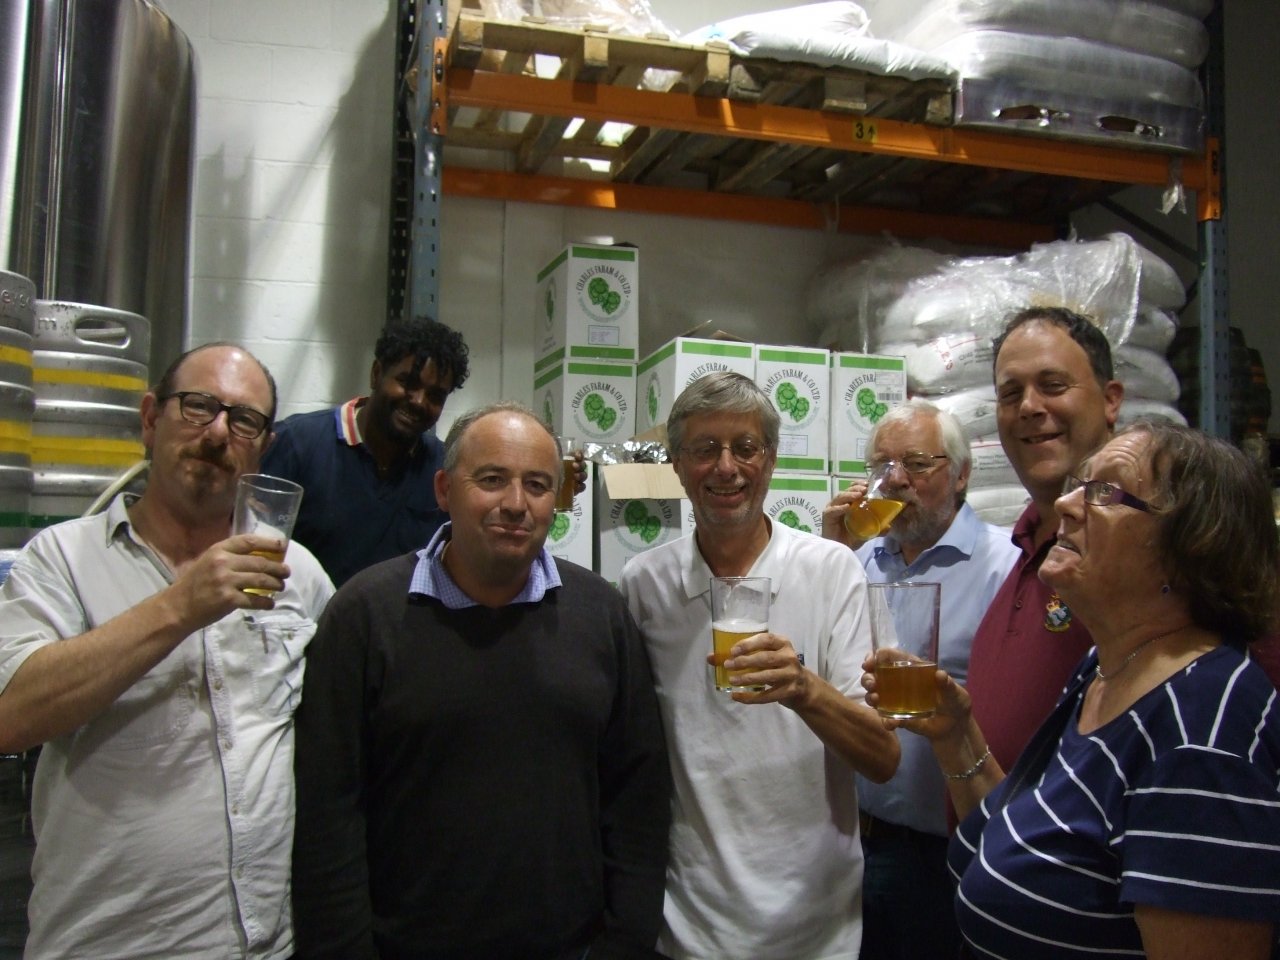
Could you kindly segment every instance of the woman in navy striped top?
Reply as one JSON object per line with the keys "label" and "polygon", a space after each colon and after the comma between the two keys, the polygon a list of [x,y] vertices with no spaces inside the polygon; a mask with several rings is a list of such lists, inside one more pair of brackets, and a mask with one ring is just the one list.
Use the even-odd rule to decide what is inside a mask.
{"label": "woman in navy striped top", "polygon": [[1236,449],[1196,431],[1163,422],[1140,421],[1124,429],[1081,466],[1056,504],[1061,528],[1039,575],[1089,628],[1096,646],[1075,673],[1058,706],[1007,776],[989,755],[962,688],[939,670],[939,709],[933,718],[901,724],[930,739],[963,822],[951,845],[950,865],[958,881],[957,910],[964,936],[973,956],[1008,958],[1268,958],[1272,952],[1280,909],[1280,710],[1275,689],[1246,653],[1246,645],[1271,628],[1277,597],[1277,538],[1266,477]]}

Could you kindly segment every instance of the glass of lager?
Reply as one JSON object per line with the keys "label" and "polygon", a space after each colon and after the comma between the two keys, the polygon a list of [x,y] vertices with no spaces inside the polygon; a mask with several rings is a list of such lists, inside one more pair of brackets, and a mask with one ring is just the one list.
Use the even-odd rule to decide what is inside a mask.
{"label": "glass of lager", "polygon": [[[240,478],[237,489],[232,528],[232,535],[249,533],[280,540],[284,547],[279,551],[255,551],[255,554],[282,563],[299,510],[304,488],[292,481],[264,474],[246,474]],[[250,586],[244,592],[270,597],[273,591]]]}
{"label": "glass of lager", "polygon": [[732,692],[764,691],[765,685],[742,685],[722,666],[734,645],[743,639],[767,631],[771,594],[770,578],[764,577],[711,577],[711,592],[714,669],[714,683],[717,691]]}
{"label": "glass of lager", "polygon": [[562,473],[561,484],[557,493],[555,512],[569,512],[573,511],[576,480],[576,463],[574,455],[580,448],[575,437],[559,436],[557,439],[560,446],[562,458]]}
{"label": "glass of lager", "polygon": [[935,712],[937,695],[936,674],[937,666],[940,599],[940,584],[931,582],[870,583],[868,591],[868,611],[875,661],[876,691],[879,697],[878,712],[883,716],[904,719],[929,717]]}
{"label": "glass of lager", "polygon": [[871,472],[867,478],[867,489],[863,497],[851,503],[844,517],[845,529],[857,540],[862,542],[887,533],[893,521],[905,506],[904,502],[889,496],[884,490],[885,479],[892,466],[890,462]]}

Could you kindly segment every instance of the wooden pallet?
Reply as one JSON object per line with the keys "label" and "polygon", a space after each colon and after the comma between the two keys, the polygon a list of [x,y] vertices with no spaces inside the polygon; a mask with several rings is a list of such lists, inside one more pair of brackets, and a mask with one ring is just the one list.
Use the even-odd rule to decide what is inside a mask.
{"label": "wooden pallet", "polygon": [[[1077,207],[1116,192],[1117,184],[944,164],[733,136],[685,132],[656,124],[636,123],[610,139],[604,120],[540,114],[536,102],[523,102],[518,109],[447,107],[446,145],[508,153],[515,172],[603,176],[616,183],[695,187],[730,193],[797,199],[818,203],[878,206],[922,212],[1055,222]],[[910,81],[847,68],[830,68],[737,56],[724,44],[693,46],[664,38],[611,35],[603,28],[570,29],[528,18],[518,23],[490,19],[464,8],[449,33],[447,71],[472,71],[477,75],[537,76],[628,90],[640,88],[647,71],[665,71],[660,90],[746,104],[768,104],[824,113],[944,126],[951,124],[954,91],[943,80]]]}

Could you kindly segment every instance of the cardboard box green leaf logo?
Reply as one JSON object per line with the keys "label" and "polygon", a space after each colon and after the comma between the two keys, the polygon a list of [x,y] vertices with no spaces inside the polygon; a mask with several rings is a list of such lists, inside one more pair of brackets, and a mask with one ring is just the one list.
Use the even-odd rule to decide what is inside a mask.
{"label": "cardboard box green leaf logo", "polygon": [[863,387],[856,393],[856,404],[858,412],[871,424],[877,423],[888,411],[888,404],[877,401],[875,392],[869,387]]}
{"label": "cardboard box green leaf logo", "polygon": [[783,511],[778,515],[777,520],[781,523],[789,527],[805,532],[813,533],[813,530],[811,526],[802,522],[798,514],[793,510],[788,509]]}
{"label": "cardboard box green leaf logo", "polygon": [[558,542],[563,539],[569,531],[571,524],[568,513],[556,512],[547,536],[554,542]]}

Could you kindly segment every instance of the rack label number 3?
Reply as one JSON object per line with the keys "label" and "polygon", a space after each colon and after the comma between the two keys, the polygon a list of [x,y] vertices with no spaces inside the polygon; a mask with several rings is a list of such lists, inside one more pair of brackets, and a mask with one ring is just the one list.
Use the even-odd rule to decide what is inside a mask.
{"label": "rack label number 3", "polygon": [[877,138],[877,129],[874,123],[864,119],[859,119],[854,121],[853,126],[853,140],[860,142],[875,142]]}

